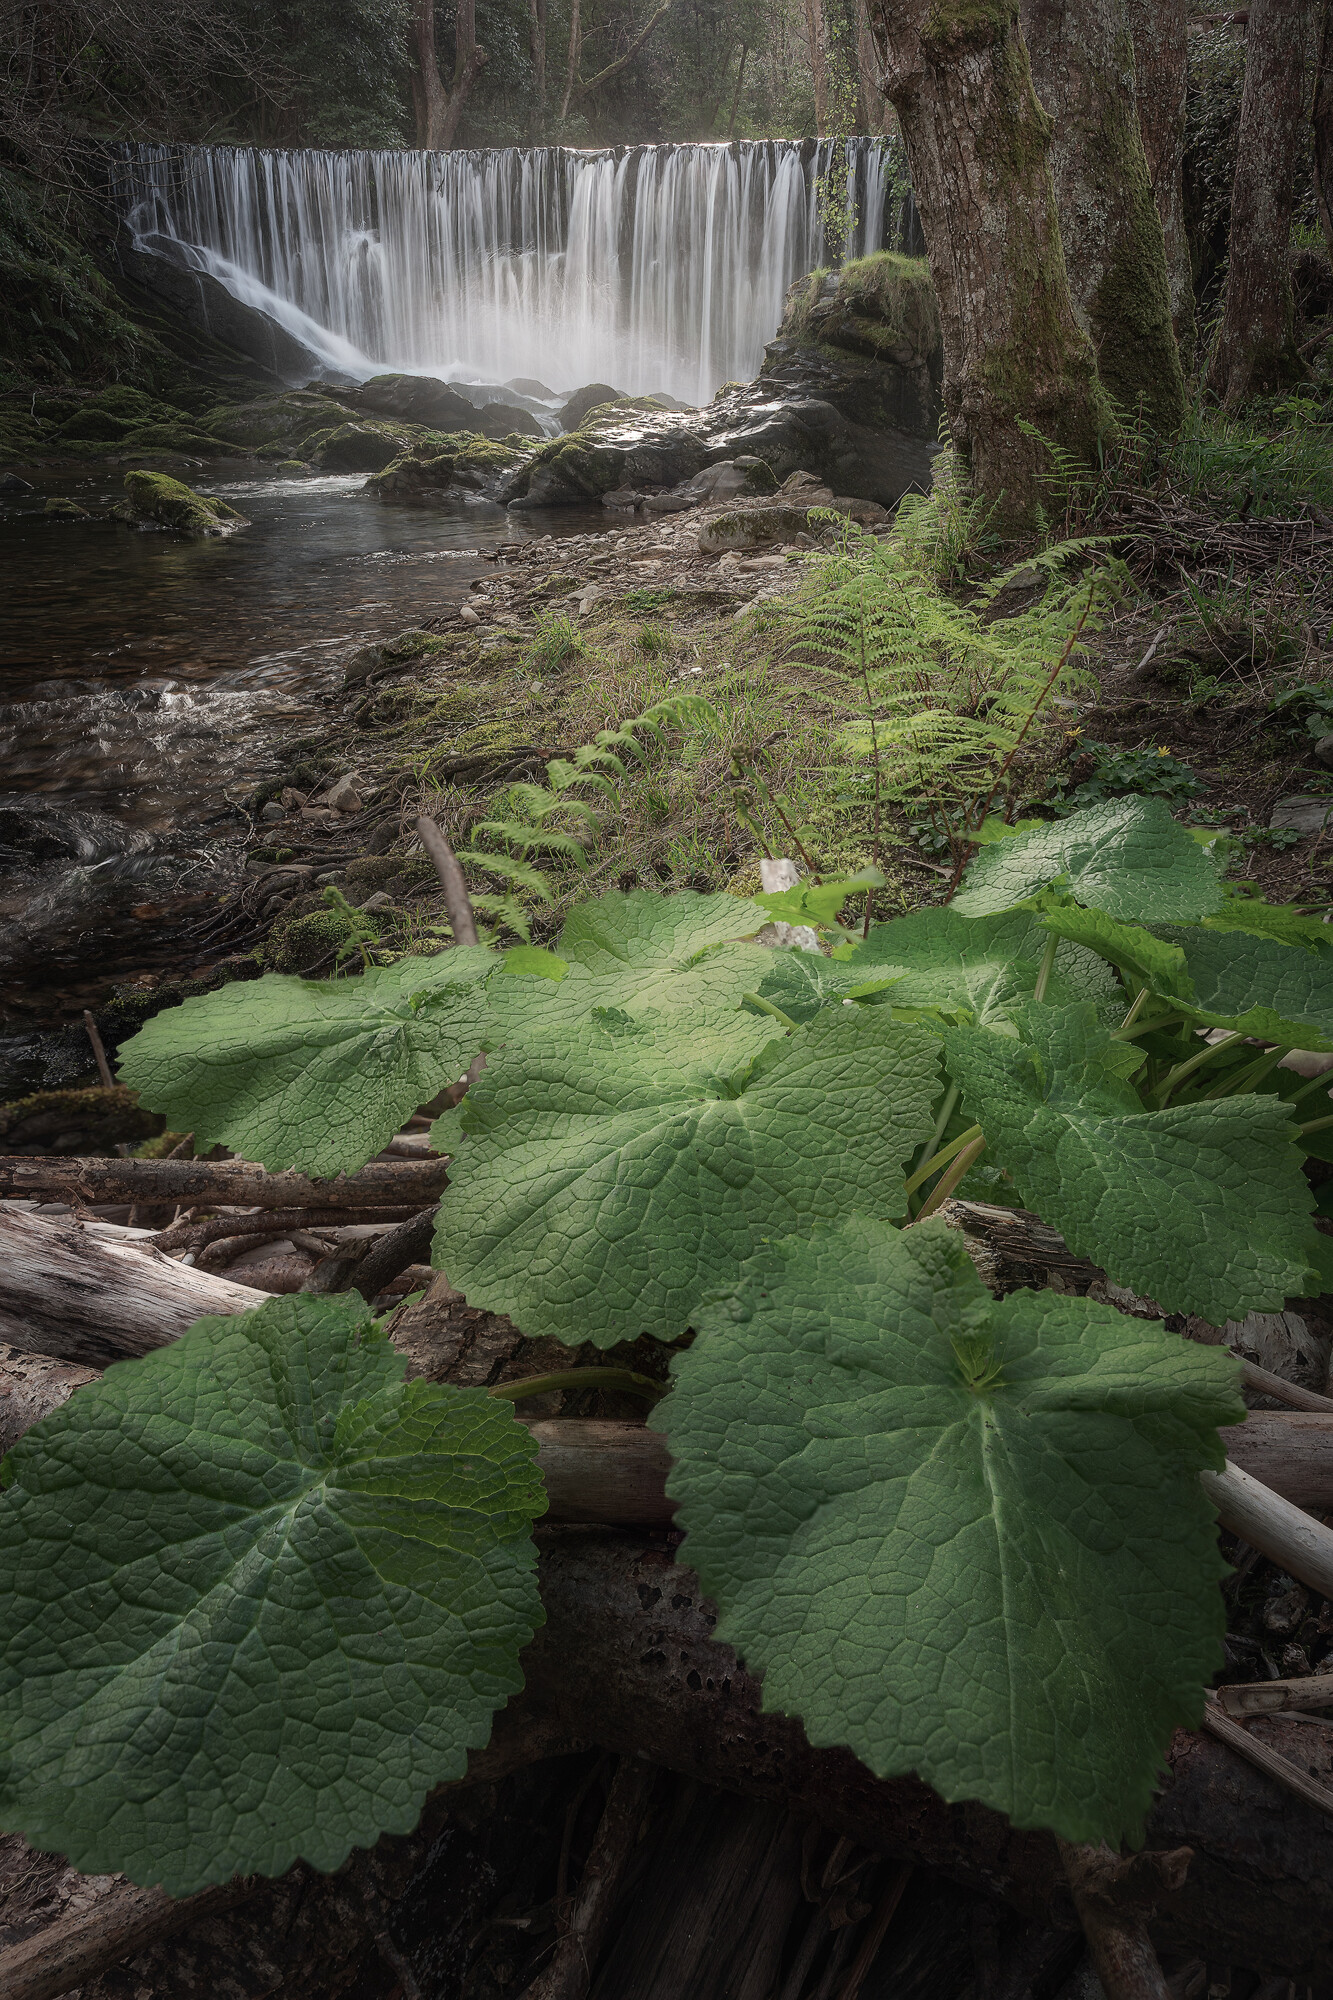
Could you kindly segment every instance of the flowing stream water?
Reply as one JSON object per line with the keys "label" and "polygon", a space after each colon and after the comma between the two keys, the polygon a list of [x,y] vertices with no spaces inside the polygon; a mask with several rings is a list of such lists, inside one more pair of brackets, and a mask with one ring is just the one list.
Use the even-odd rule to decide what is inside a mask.
{"label": "flowing stream water", "polygon": [[[105,507],[121,492],[119,469],[51,477],[0,515],[0,583],[6,602],[0,649],[0,1018],[16,1031],[104,994],[108,982],[170,959],[174,921],[187,921],[237,871],[248,822],[240,806],[257,783],[275,772],[278,741],[323,727],[323,703],[358,648],[428,620],[486,570],[481,552],[510,537],[586,531],[590,522],[578,511],[461,520],[430,511],[386,508],[365,489],[364,475],[289,477],[229,464],[194,477],[200,491],[220,493],[252,523],[226,539],[194,540],[133,530],[106,517]],[[67,494],[93,511],[86,522],[54,520],[41,511],[51,494]],[[20,1073],[0,1090],[39,1083],[19,1061]]]}

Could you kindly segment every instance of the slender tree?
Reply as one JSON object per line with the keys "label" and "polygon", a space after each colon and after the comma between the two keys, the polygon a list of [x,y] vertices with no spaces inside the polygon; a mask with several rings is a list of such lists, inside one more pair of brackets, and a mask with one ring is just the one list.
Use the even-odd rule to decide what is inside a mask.
{"label": "slender tree", "polygon": [[1033,519],[1051,463],[1045,447],[1020,427],[1024,421],[1086,462],[1109,422],[1091,343],[1078,324],[1071,302],[1049,161],[1051,125],[1032,88],[1028,57],[1013,0],[869,0],[868,16],[903,137],[941,315],[944,341],[944,401],[951,437],[968,465],[974,490],[996,508],[996,518],[1015,527]]}
{"label": "slender tree", "polygon": [[1054,122],[1051,163],[1075,314],[1094,342],[1103,386],[1127,412],[1143,408],[1156,431],[1170,433],[1178,429],[1184,410],[1183,382],[1171,317],[1163,233],[1153,197],[1138,120],[1133,50],[1124,0],[1021,0],[1021,21],[1038,98]]}
{"label": "slender tree", "polygon": [[828,130],[828,70],[825,25],[822,0],[804,0],[809,56],[813,83],[816,135],[823,138]]}
{"label": "slender tree", "polygon": [[546,116],[546,69],[548,14],[548,0],[528,0],[529,24],[529,42],[532,65],[532,93],[527,124],[529,142],[535,144],[544,141]]}
{"label": "slender tree", "polygon": [[457,144],[461,121],[480,69],[487,60],[487,52],[476,43],[475,0],[458,0],[454,23],[455,60],[447,87],[440,70],[436,44],[435,0],[415,0],[412,27],[414,64],[412,81],[418,145],[431,150],[448,150]]}
{"label": "slender tree", "polygon": [[1315,189],[1320,220],[1329,254],[1333,257],[1333,0],[1323,0],[1320,15],[1312,116],[1314,145]]}
{"label": "slender tree", "polygon": [[1196,332],[1192,269],[1184,209],[1183,164],[1185,147],[1190,0],[1127,0],[1129,25],[1133,41],[1137,106],[1147,169],[1163,233],[1172,319],[1182,363],[1187,370],[1193,363]]}
{"label": "slender tree", "polygon": [[1208,385],[1230,405],[1276,389],[1301,367],[1295,351],[1295,317],[1288,252],[1307,105],[1307,56],[1314,24],[1312,0],[1252,0],[1247,31],[1245,74],[1233,186],[1228,267],[1221,328],[1208,372]]}

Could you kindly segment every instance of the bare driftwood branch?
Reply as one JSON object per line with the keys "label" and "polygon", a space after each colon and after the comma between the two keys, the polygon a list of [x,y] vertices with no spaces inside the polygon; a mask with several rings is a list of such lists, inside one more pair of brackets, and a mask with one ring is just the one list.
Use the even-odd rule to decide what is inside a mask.
{"label": "bare driftwood branch", "polygon": [[340,1209],[319,1206],[314,1208],[238,1209],[199,1220],[183,1220],[151,1236],[152,1247],[163,1251],[198,1249],[214,1241],[254,1228],[267,1236],[287,1235],[294,1231],[331,1228],[337,1230],[364,1225],[395,1226],[413,1212],[392,1208]]}
{"label": "bare driftwood branch", "polygon": [[76,1222],[46,1221],[16,1210],[0,1211],[0,1338],[19,1350],[95,1367],[148,1352],[173,1340],[203,1314],[248,1311],[263,1301],[264,1293],[178,1263],[138,1243],[116,1244],[81,1229]]}
{"label": "bare driftwood branch", "polygon": [[585,2000],[615,1909],[617,1891],[638,1840],[639,1830],[657,1773],[653,1765],[635,1756],[622,1756],[614,1774],[599,1826],[562,1936],[551,1962],[528,1987],[523,2000]]}
{"label": "bare driftwood branch", "polygon": [[1242,1379],[1248,1388],[1285,1402],[1296,1410],[1333,1414],[1333,1399],[1303,1387],[1263,1368],[1245,1359],[1242,1364]]}
{"label": "bare driftwood branch", "polygon": [[1278,1713],[1288,1709],[1305,1710],[1333,1704],[1333,1672],[1272,1681],[1225,1685],[1215,1690],[1215,1698],[1224,1713],[1233,1718],[1249,1715]]}
{"label": "bare driftwood branch", "polygon": [[247,1162],[0,1156],[0,1198],[59,1198],[82,1203],[169,1202],[274,1208],[363,1209],[376,1206],[419,1209],[436,1200],[448,1180],[443,1160],[371,1162],[355,1174],[319,1182],[292,1171],[268,1175],[263,1168]]}
{"label": "bare driftwood branch", "polygon": [[462,869],[447,838],[436,822],[423,813],[416,821],[416,830],[435,868],[443,889],[446,908],[456,944],[460,946],[472,946],[478,943],[475,918]]}
{"label": "bare driftwood branch", "polygon": [[1328,1597],[1333,1597],[1333,1532],[1230,1461],[1222,1473],[1202,1472],[1199,1480],[1217,1508],[1222,1525],[1257,1549],[1285,1571]]}
{"label": "bare driftwood branch", "polygon": [[1177,1893],[1185,1882],[1193,1856],[1191,1848],[1121,1859],[1104,1846],[1058,1843],[1073,1899],[1106,2000],[1169,2000],[1168,1989],[1148,1931],[1148,1918],[1159,1895]]}
{"label": "bare driftwood branch", "polygon": [[432,1205],[400,1224],[374,1244],[359,1261],[354,1276],[355,1287],[368,1302],[373,1301],[388,1284],[410,1266],[421,1261],[428,1261],[433,1241],[436,1206]]}
{"label": "bare driftwood branch", "polygon": [[1243,1423],[1229,1428],[1222,1434],[1230,1462],[1298,1507],[1333,1508],[1333,1414],[1291,1410],[1278,1412],[1254,1411]]}

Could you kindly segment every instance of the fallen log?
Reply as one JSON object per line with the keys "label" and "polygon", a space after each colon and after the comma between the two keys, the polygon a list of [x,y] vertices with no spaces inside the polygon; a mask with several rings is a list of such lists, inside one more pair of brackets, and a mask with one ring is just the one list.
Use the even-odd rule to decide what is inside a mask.
{"label": "fallen log", "polygon": [[41,1354],[27,1353],[0,1342],[0,1459],[30,1426],[62,1405],[76,1388],[98,1379],[98,1370],[62,1362]]}
{"label": "fallen log", "polygon": [[4,1156],[0,1158],[0,1198],[57,1198],[88,1204],[131,1202],[337,1209],[382,1206],[418,1210],[434,1203],[448,1180],[446,1161],[373,1161],[354,1174],[319,1182],[294,1171],[270,1174],[250,1162]]}
{"label": "fallen log", "polygon": [[250,1310],[263,1301],[264,1293],[176,1262],[138,1242],[121,1245],[83,1230],[74,1221],[49,1221],[11,1208],[0,1212],[0,1338],[16,1349],[97,1368],[147,1353],[173,1340],[202,1315]]}

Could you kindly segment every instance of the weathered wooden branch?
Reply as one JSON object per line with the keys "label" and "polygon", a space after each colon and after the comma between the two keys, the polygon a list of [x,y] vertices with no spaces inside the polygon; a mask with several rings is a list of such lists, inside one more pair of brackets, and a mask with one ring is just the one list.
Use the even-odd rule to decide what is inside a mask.
{"label": "weathered wooden branch", "polygon": [[1059,1848],[1073,1899],[1106,2000],[1171,2000],[1148,1929],[1148,1919],[1160,1895],[1177,1893],[1186,1880],[1193,1855],[1189,1848],[1122,1858],[1105,1847],[1061,1842]]}
{"label": "weathered wooden branch", "polygon": [[1217,1509],[1222,1525],[1257,1549],[1289,1574],[1333,1599],[1333,1532],[1230,1461],[1222,1473],[1200,1473],[1201,1484]]}
{"label": "weathered wooden branch", "polygon": [[98,1370],[59,1361],[44,1355],[25,1352],[0,1342],[0,1459],[30,1426],[62,1405],[76,1388],[98,1379]]}
{"label": "weathered wooden branch", "polygon": [[279,1208],[363,1209],[376,1206],[420,1209],[435,1201],[447,1182],[445,1161],[373,1161],[354,1174],[320,1182],[292,1171],[268,1175],[262,1167],[243,1161],[144,1160],[79,1157],[56,1158],[0,1156],[0,1198],[56,1198],[85,1203],[154,1202],[202,1203]]}
{"label": "weathered wooden branch", "polygon": [[1225,1685],[1215,1690],[1215,1697],[1223,1713],[1234,1718],[1250,1715],[1271,1714],[1293,1709],[1302,1710],[1333,1705],[1333,1672],[1280,1680]]}
{"label": "weathered wooden branch", "polygon": [[251,1310],[267,1295],[213,1274],[201,1272],[137,1244],[118,1245],[83,1230],[74,1222],[49,1221],[11,1209],[0,1211],[0,1338],[19,1350],[100,1368],[122,1359],[142,1355],[175,1339],[200,1315]]}
{"label": "weathered wooden branch", "polygon": [[1278,1783],[1333,1820],[1333,1789],[1321,1782],[1298,1764],[1253,1736],[1238,1722],[1225,1715],[1218,1704],[1210,1698],[1205,1707],[1204,1728]]}
{"label": "weathered wooden branch", "polygon": [[474,946],[479,942],[475,918],[462,869],[447,838],[434,819],[422,813],[416,821],[416,830],[440,880],[450,924],[457,946]]}

